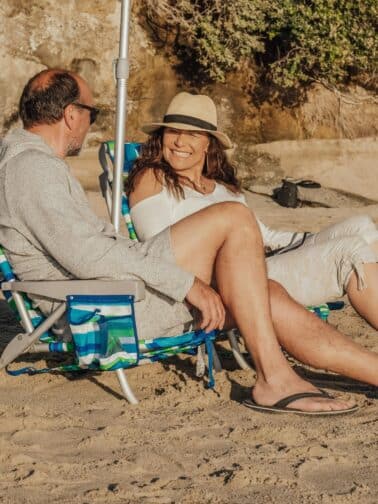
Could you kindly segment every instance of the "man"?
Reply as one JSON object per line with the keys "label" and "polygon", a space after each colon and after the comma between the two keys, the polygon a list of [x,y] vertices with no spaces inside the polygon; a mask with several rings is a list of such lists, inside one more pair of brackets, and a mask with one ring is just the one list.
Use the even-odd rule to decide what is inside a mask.
{"label": "man", "polygon": [[[56,280],[75,277],[83,279],[96,278],[109,279],[140,278],[148,285],[146,299],[136,304],[136,318],[139,336],[143,338],[181,333],[194,319],[184,300],[201,314],[200,326],[207,330],[224,327],[225,322],[238,327],[255,362],[257,378],[249,405],[253,408],[268,408],[289,395],[287,411],[335,413],[352,409],[350,403],[325,396],[294,373],[281,352],[280,345],[304,362],[378,384],[376,374],[365,371],[369,364],[377,370],[378,356],[366,351],[314,317],[290,299],[279,285],[267,282],[261,237],[254,217],[242,205],[227,203],[206,209],[180,222],[145,243],[135,243],[115,233],[113,227],[97,218],[90,209],[82,188],[72,176],[64,159],[67,155],[78,154],[90,126],[97,114],[90,89],[82,78],[70,72],[55,69],[43,71],[32,78],[25,87],[20,100],[20,114],[24,127],[9,133],[3,141],[0,156],[0,242],[5,248],[16,273],[23,280]],[[219,294],[209,286],[214,274],[218,285]]]}

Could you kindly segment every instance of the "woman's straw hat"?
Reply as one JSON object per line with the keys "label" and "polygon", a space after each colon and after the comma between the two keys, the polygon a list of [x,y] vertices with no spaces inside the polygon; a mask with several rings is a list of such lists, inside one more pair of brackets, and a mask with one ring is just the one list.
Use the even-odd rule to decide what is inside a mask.
{"label": "woman's straw hat", "polygon": [[234,146],[228,136],[217,129],[217,114],[216,107],[212,99],[205,95],[196,95],[185,92],[180,92],[171,101],[162,122],[145,124],[141,129],[145,133],[150,134],[162,127],[169,127],[182,130],[203,131],[217,138],[220,142],[224,149],[230,149]]}

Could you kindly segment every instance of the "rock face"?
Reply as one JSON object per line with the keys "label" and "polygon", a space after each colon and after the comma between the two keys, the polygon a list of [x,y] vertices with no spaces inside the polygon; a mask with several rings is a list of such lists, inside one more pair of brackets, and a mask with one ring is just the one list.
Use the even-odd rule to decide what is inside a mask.
{"label": "rock face", "polygon": [[[115,83],[113,77],[112,62],[118,55],[120,4],[119,0],[65,0],[61,3],[50,0],[2,0],[0,7],[0,57],[3,65],[0,80],[0,127],[2,135],[16,123],[18,101],[22,88],[29,77],[46,67],[64,67],[77,71],[90,82],[94,92],[96,102],[103,112],[88,138],[89,144],[96,144],[99,140],[114,137]],[[344,96],[315,85],[305,104],[295,109],[286,109],[267,103],[255,108],[242,88],[242,76],[232,75],[226,84],[217,84],[193,91],[210,93],[218,105],[221,128],[228,132],[238,146],[237,159],[241,160],[251,144],[282,140],[314,138],[332,138],[372,136],[377,134],[378,105],[362,89],[354,89],[352,95]],[[175,72],[175,64],[164,53],[163,49],[154,45],[143,25],[143,18],[139,2],[134,2],[130,32],[130,76],[128,90],[128,116],[127,137],[137,140],[145,138],[137,129],[144,122],[161,117],[169,101],[178,90],[188,89],[188,84]]]}
{"label": "rock face", "polygon": [[[89,138],[90,143],[97,139],[110,138],[114,135],[115,87],[112,65],[113,60],[118,57],[119,24],[120,20],[120,2],[116,0],[67,0],[60,2],[49,0],[2,0],[0,8],[0,55],[2,63],[2,70],[0,78],[0,125],[2,135],[17,122],[17,110],[20,93],[28,78],[39,71],[49,67],[69,68],[78,72],[90,83],[94,92],[96,102],[103,111]],[[134,136],[141,121],[161,112],[154,109],[156,103],[164,107],[176,91],[177,77],[169,64],[162,55],[157,54],[141,27],[136,21],[136,15],[133,11],[130,29],[130,69],[128,110],[129,114],[128,136]]]}
{"label": "rock face", "polygon": [[102,2],[97,0],[67,0],[60,2],[49,0],[36,0],[32,2],[25,0],[3,0],[0,9],[3,28],[0,37],[0,53],[2,61],[2,70],[0,83],[2,128],[3,132],[11,126],[15,120],[18,99],[23,86],[29,77],[39,71],[48,67],[62,67],[79,71],[91,84],[100,105],[110,109],[114,100],[114,85],[112,79],[111,63],[116,54],[118,32],[117,27],[119,17],[120,5],[117,1]]}

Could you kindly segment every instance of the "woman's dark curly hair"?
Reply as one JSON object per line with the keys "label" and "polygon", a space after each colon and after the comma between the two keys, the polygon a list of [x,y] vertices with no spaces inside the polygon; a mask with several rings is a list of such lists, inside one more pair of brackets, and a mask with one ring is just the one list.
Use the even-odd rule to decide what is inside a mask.
{"label": "woman's dark curly hair", "polygon": [[[179,175],[163,158],[162,145],[164,126],[150,135],[149,139],[142,146],[140,157],[135,162],[133,168],[128,177],[125,183],[125,189],[127,196],[133,191],[139,178],[146,170],[150,169],[154,170],[156,179],[161,183],[166,185],[168,189],[178,198],[184,198],[184,192],[182,186],[182,181],[191,182],[187,177]],[[235,168],[227,159],[225,152],[220,143],[214,136],[209,135],[210,142],[207,154],[207,159],[203,171],[203,175],[224,185],[230,190],[235,193],[240,192],[240,183],[236,177],[236,172]]]}

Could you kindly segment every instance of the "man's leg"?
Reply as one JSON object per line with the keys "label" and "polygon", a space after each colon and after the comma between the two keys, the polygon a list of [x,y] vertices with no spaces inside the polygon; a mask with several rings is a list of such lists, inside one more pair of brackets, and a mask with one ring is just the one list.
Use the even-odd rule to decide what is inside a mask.
{"label": "man's leg", "polygon": [[[291,368],[282,354],[274,329],[271,315],[264,255],[260,231],[254,217],[245,206],[234,203],[221,203],[207,208],[171,226],[171,237],[173,250],[178,264],[209,284],[214,272],[218,290],[226,307],[235,321],[256,364],[257,379],[253,391],[254,400],[260,404],[271,405],[286,396],[307,391],[311,392],[316,390],[313,386],[299,377]],[[309,411],[342,409],[348,407],[351,403],[321,398],[307,398],[292,402],[291,407]]]}
{"label": "man's leg", "polygon": [[[378,230],[376,225],[370,217],[366,215],[356,215],[334,224],[309,237],[302,248],[304,256],[308,253],[309,249],[314,251],[314,260],[316,260],[316,252],[321,257],[322,252],[318,245],[326,247],[334,240],[336,245],[349,237],[351,240],[360,238],[362,247],[364,243],[368,245],[370,249],[378,255]],[[359,291],[356,273],[352,273],[346,289],[350,302],[355,309],[373,328],[378,329],[378,263],[370,262],[363,265],[367,288]],[[351,242],[349,250],[351,252],[357,247]],[[348,245],[344,246],[345,253],[348,251]],[[281,283],[286,286],[285,282],[281,282],[279,278],[275,278]],[[295,298],[303,302],[294,295],[295,291],[292,291]],[[341,255],[338,261],[343,260]],[[317,252],[313,247],[319,248]],[[337,272],[333,273],[336,277]],[[313,303],[303,303],[306,304],[315,304]]]}
{"label": "man's leg", "polygon": [[378,254],[378,241],[376,242],[375,242],[370,245],[373,251]]}
{"label": "man's leg", "polygon": [[331,325],[324,322],[318,317],[308,311],[289,296],[283,287],[275,282],[270,282],[271,306],[273,323],[280,344],[292,355],[300,361],[313,367],[332,371],[372,385],[378,386],[378,353],[370,351],[339,332]]}
{"label": "man's leg", "polygon": [[378,329],[378,263],[374,263],[370,264],[363,264],[364,274],[367,287],[363,289],[358,289],[358,280],[356,274],[353,272],[349,280],[346,290],[349,299],[352,305],[355,309],[373,328]]}

